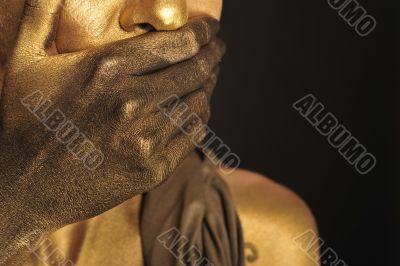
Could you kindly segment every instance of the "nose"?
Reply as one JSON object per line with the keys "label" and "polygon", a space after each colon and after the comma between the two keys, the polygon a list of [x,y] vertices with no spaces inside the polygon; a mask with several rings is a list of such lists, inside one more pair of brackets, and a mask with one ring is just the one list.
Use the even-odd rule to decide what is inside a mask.
{"label": "nose", "polygon": [[120,22],[122,28],[127,31],[131,31],[135,29],[135,27],[143,25],[150,25],[157,30],[174,30],[179,28],[186,24],[188,20],[188,13],[187,0],[130,0],[126,2],[126,6],[121,13]]}

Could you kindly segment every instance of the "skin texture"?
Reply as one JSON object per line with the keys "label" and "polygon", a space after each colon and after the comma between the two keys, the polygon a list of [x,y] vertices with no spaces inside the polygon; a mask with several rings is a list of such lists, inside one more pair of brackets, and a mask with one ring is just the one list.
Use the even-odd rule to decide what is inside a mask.
{"label": "skin texture", "polygon": [[[48,55],[47,51],[55,41],[54,27],[60,9],[58,1],[41,1],[27,2],[14,53],[9,62],[1,98],[2,131],[0,135],[2,175],[0,181],[1,211],[8,214],[1,217],[0,266],[13,264],[21,251],[26,250],[42,234],[98,215],[120,204],[136,195],[150,190],[167,178],[187,155],[194,149],[193,140],[200,142],[205,132],[194,130],[209,119],[209,96],[215,83],[216,67],[224,52],[224,44],[213,36],[218,32],[218,22],[210,18],[195,19],[176,31],[150,33],[134,39],[130,38],[92,49],[61,55]],[[158,103],[171,95],[177,95],[187,104],[190,112],[177,112],[174,121],[182,121],[193,129],[193,136],[188,136],[178,130],[177,126],[158,109]],[[53,111],[61,110],[90,141],[69,136],[67,150],[61,140],[54,138],[54,133],[59,132],[60,124],[51,118]],[[102,154],[102,163],[95,168],[89,169],[82,164],[94,148]],[[198,113],[201,120],[186,120],[188,113]],[[45,97],[51,99],[50,107]],[[71,157],[71,150],[77,151]]]}
{"label": "skin texture", "polygon": [[240,217],[243,229],[245,242],[245,252],[247,265],[266,266],[289,266],[293,265],[306,266],[313,266],[317,265],[318,257],[309,252],[305,252],[298,246],[294,240],[308,230],[312,230],[317,236],[318,230],[314,218],[308,207],[301,198],[285,187],[262,175],[245,170],[240,169],[228,176],[221,172],[220,173],[230,188],[234,202]]}
{"label": "skin texture", "polygon": [[[1,9],[10,12],[0,12],[0,40],[1,78],[7,71],[7,81],[3,86],[1,102],[2,142],[1,164],[9,166],[2,170],[0,207],[11,214],[0,219],[3,230],[0,234],[0,265],[18,265],[19,261],[4,260],[10,257],[23,259],[25,247],[33,242],[44,232],[53,231],[67,224],[84,220],[104,212],[135,195],[149,190],[166,178],[193,147],[188,140],[178,134],[176,128],[155,111],[155,104],[173,92],[183,97],[193,112],[197,112],[205,123],[209,119],[209,98],[215,84],[218,71],[217,65],[224,51],[223,43],[212,37],[219,27],[210,19],[193,21],[193,16],[206,15],[220,19],[222,0],[150,0],[136,1],[114,0],[65,0],[61,10],[56,8],[55,1],[28,1],[23,27],[18,31],[18,18],[23,14],[24,0],[3,1]],[[292,239],[309,229],[317,230],[314,220],[308,208],[300,198],[287,189],[262,176],[246,171],[240,170],[229,176],[221,174],[229,186],[242,221],[250,265],[315,265],[306,254],[294,245]],[[21,98],[40,87],[52,100],[89,138],[108,160],[95,172],[89,171],[57,142],[51,134],[46,134],[43,126],[20,102]],[[19,217],[14,211],[17,207],[27,210],[27,217]],[[6,57],[15,46],[15,53],[5,68]],[[81,190],[92,196],[82,199],[78,194]],[[146,34],[150,31],[161,31],[177,30],[179,31]],[[37,3],[42,4],[39,9],[29,7]],[[120,161],[130,161],[131,165],[121,165]],[[58,197],[59,193],[66,194],[67,190],[69,197]],[[12,195],[27,195],[23,199]],[[44,197],[40,191],[49,191]],[[91,72],[89,80],[84,79]],[[18,174],[14,169],[22,169]],[[175,80],[166,84],[166,80]]]}
{"label": "skin texture", "polygon": [[138,35],[145,33],[150,30],[172,30],[180,28],[187,23],[189,17],[193,17],[205,14],[216,19],[220,17],[222,2],[219,0],[150,0],[136,1],[116,0],[106,0],[102,1],[94,0],[66,0],[61,16],[57,36],[57,47],[60,53],[75,51],[97,46]]}

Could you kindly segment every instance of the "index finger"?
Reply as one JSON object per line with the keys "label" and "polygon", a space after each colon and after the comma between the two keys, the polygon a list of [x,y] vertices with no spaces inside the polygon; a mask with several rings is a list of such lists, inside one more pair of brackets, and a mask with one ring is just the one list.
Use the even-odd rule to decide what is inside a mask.
{"label": "index finger", "polygon": [[193,57],[200,52],[201,47],[209,43],[219,30],[219,22],[213,18],[207,17],[199,17],[193,19],[186,25],[180,29],[173,31],[152,32],[141,36],[122,41],[112,45],[106,53],[113,59],[121,58],[119,66],[123,73],[141,75],[152,72],[183,61]]}

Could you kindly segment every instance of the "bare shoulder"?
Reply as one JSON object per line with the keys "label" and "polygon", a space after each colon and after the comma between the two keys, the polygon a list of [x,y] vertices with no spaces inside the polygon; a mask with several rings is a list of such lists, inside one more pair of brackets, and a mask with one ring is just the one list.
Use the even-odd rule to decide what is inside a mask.
{"label": "bare shoulder", "polygon": [[283,265],[297,265],[302,266],[315,265],[315,262],[296,243],[295,239],[306,232],[310,230],[317,232],[315,220],[309,208],[303,200],[293,192],[287,188],[262,175],[248,171],[240,169],[229,175],[224,175],[221,171],[221,175],[230,188],[232,196],[242,223],[246,245],[247,265],[262,265],[266,266]]}

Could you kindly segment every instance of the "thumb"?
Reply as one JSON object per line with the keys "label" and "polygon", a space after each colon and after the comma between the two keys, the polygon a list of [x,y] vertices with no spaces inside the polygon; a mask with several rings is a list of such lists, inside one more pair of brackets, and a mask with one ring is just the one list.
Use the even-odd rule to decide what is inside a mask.
{"label": "thumb", "polygon": [[20,32],[17,45],[17,49],[22,49],[25,51],[24,55],[45,56],[46,54],[46,49],[50,47],[55,38],[59,16],[60,13],[63,6],[64,0],[26,0],[25,3],[24,12],[20,28]]}

